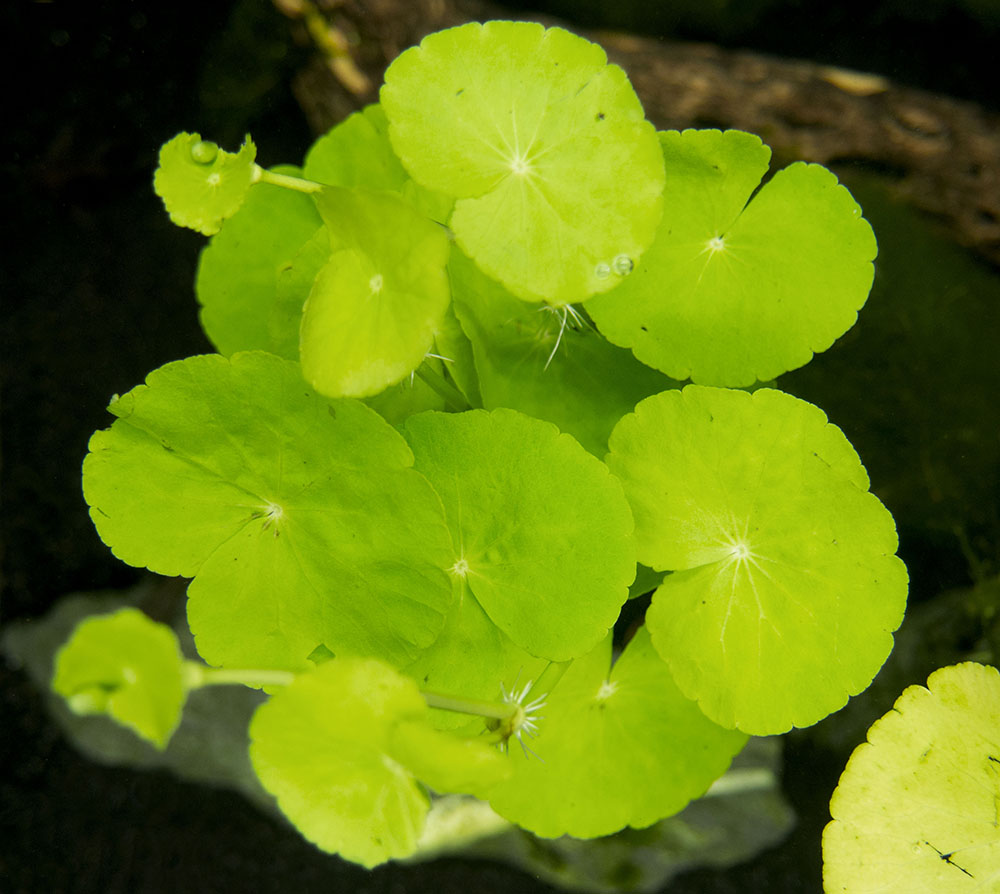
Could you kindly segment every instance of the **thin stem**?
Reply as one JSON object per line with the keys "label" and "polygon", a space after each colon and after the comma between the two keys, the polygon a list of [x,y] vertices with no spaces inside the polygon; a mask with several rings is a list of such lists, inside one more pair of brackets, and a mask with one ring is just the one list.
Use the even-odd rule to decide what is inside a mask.
{"label": "thin stem", "polygon": [[530,703],[534,697],[545,696],[554,689],[572,663],[572,659],[564,662],[550,662],[535,681],[530,690],[525,696],[523,702]]}
{"label": "thin stem", "polygon": [[430,707],[461,713],[470,714],[500,720],[507,720],[516,712],[517,706],[503,703],[455,697],[432,692],[423,691],[422,694]]}
{"label": "thin stem", "polygon": [[260,182],[267,183],[307,194],[317,192],[324,188],[324,184],[292,176],[271,171],[257,165],[254,172],[254,182]]}
{"label": "thin stem", "polygon": [[234,669],[214,668],[192,661],[185,661],[183,667],[184,680],[188,689],[192,690],[214,685],[242,685],[251,687],[270,686],[285,686],[293,682],[296,674],[286,671],[258,669]]}
{"label": "thin stem", "polygon": [[452,409],[459,412],[470,408],[468,402],[459,390],[437,372],[429,367],[426,363],[422,363],[414,372],[433,390],[443,398]]}

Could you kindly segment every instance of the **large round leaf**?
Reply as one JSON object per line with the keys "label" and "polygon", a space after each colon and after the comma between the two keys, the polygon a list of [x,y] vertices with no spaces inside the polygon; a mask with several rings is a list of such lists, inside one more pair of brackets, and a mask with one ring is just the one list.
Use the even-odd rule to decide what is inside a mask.
{"label": "large round leaf", "polygon": [[317,277],[305,305],[301,329],[300,354],[303,375],[319,392],[331,396],[369,397],[402,380],[418,367],[430,349],[451,297],[445,268],[451,247],[444,228],[429,220],[396,195],[363,189],[348,190],[330,187],[315,196],[316,204],[329,230],[332,253]]}
{"label": "large round leaf", "polygon": [[998,820],[998,793],[1000,789],[1000,676],[996,668],[969,662],[935,671],[924,686],[909,686],[888,713],[872,725],[865,742],[855,750],[830,801],[832,820],[823,833],[824,889],[831,894],[984,894],[1000,889],[1000,824]]}
{"label": "large round leaf", "polygon": [[425,413],[408,418],[404,431],[416,458],[416,468],[428,478],[444,502],[456,552],[452,561],[452,575],[466,579],[469,590],[493,623],[516,644],[536,656],[561,661],[581,655],[599,642],[616,620],[635,572],[631,515],[620,486],[603,464],[551,424],[505,408],[490,412],[477,410],[459,414]]}
{"label": "large round leaf", "polygon": [[409,662],[440,633],[451,599],[451,586],[445,570],[451,550],[439,500],[425,480],[411,469],[412,454],[401,436],[374,412],[355,401],[327,402],[303,383],[297,365],[267,354],[250,352],[224,358],[209,354],[166,365],[110,407],[120,419],[92,437],[84,468],[84,493],[100,536],[123,561],[169,575],[196,577],[189,589],[188,617],[204,659],[222,666],[308,668],[307,656],[321,643],[334,652],[376,655],[398,664]]}
{"label": "large round leaf", "polygon": [[614,343],[631,348],[639,359],[673,377],[713,385],[742,386],[769,379],[807,363],[815,352],[824,351],[853,324],[871,289],[876,244],[872,230],[850,194],[825,167],[796,163],[778,172],[751,198],[767,168],[770,152],[755,136],[737,131],[692,131],[660,133],[667,174],[664,213],[656,239],[634,270],[615,290],[586,305],[599,329]]}
{"label": "large round leaf", "polygon": [[390,138],[406,169],[418,183],[458,198],[450,224],[459,244],[486,272],[525,299],[562,304],[611,288],[619,279],[613,271],[615,258],[636,259],[652,240],[662,210],[663,166],[655,135],[622,69],[608,64],[602,48],[561,29],[525,23],[495,21],[484,24],[473,23],[433,34],[399,56],[388,69],[380,98],[390,123]]}
{"label": "large round leaf", "polygon": [[680,694],[642,627],[612,668],[610,637],[586,656],[575,661],[539,710],[538,737],[522,739],[535,754],[522,752],[516,743],[509,743],[514,775],[490,793],[491,805],[503,816],[545,838],[567,834],[583,838],[612,834],[628,825],[641,828],[680,811],[692,799],[699,796],[727,769],[731,760],[747,740],[744,734],[712,724],[694,703]]}
{"label": "large round leaf", "polygon": [[763,388],[752,394],[697,385],[647,398],[612,432],[608,464],[623,482],[635,516],[638,560],[656,569],[673,571],[655,593],[647,618],[655,646],[670,667],[680,689],[718,723],[762,736],[817,722],[866,687],[888,655],[905,607],[907,572],[895,553],[898,544],[892,518],[875,496],[867,492],[867,477],[852,447],[817,407],[777,391]]}

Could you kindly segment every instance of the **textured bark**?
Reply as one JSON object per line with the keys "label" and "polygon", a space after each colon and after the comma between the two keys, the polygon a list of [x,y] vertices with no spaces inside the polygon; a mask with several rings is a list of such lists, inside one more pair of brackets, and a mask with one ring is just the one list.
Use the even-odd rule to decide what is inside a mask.
{"label": "textured bark", "polygon": [[[712,45],[669,42],[609,32],[584,34],[604,45],[610,58],[626,69],[650,119],[661,129],[718,127],[743,129],[760,135],[771,147],[779,164],[798,159],[825,164],[855,162],[877,167],[897,177],[899,191],[918,207],[944,218],[960,241],[1000,266],[1000,117],[970,103],[901,86],[881,77],[834,69],[810,62],[779,59],[751,52],[726,50]],[[321,57],[295,80],[296,95],[315,131],[322,132],[365,103],[375,101],[384,68],[398,53],[432,31],[469,21],[509,17],[502,7],[479,0],[328,0],[327,19],[348,38],[353,59],[373,85],[360,96],[345,87]]]}

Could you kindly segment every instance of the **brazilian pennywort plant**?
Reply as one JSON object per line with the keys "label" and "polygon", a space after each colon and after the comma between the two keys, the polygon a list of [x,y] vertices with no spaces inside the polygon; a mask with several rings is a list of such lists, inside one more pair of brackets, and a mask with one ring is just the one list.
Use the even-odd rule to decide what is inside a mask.
{"label": "brazilian pennywort plant", "polygon": [[[78,712],[106,712],[163,748],[192,689],[222,682],[265,688],[269,695],[250,723],[252,766],[292,823],[321,848],[367,866],[415,853],[432,793],[464,792],[487,800],[500,815],[541,836],[597,836],[654,823],[706,792],[747,738],[815,724],[868,685],[888,654],[904,610],[907,581],[891,516],[873,494],[857,453],[817,407],[761,383],[806,363],[852,326],[871,286],[877,243],[856,202],[825,168],[798,163],[765,177],[771,153],[755,135],[734,131],[655,132],[623,72],[596,45],[555,27],[492,21],[435,33],[394,60],[377,103],[352,116],[315,142],[301,168],[260,168],[250,139],[235,154],[185,132],[162,147],[155,185],[174,221],[210,235],[196,278],[203,326],[220,353],[169,363],[110,404],[115,423],[92,436],[82,486],[98,533],[123,562],[189,578],[187,617],[203,663],[183,660],[173,633],[131,609],[84,622],[58,656],[54,687]],[[644,623],[616,657],[611,633],[627,598],[654,592]]]}

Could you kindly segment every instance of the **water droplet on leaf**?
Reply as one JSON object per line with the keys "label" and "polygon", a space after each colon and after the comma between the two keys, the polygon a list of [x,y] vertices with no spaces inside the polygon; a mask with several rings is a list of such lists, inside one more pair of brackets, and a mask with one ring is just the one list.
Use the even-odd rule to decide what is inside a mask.
{"label": "water droplet on leaf", "polygon": [[601,280],[606,279],[610,276],[611,269],[608,264],[602,262],[597,265],[594,272],[596,277]]}
{"label": "water droplet on leaf", "polygon": [[612,265],[614,272],[620,276],[625,276],[632,272],[635,264],[629,256],[622,254],[615,258]]}
{"label": "water droplet on leaf", "polygon": [[213,163],[218,155],[219,148],[216,143],[209,141],[200,141],[191,146],[191,156],[192,160],[199,164],[207,165]]}

